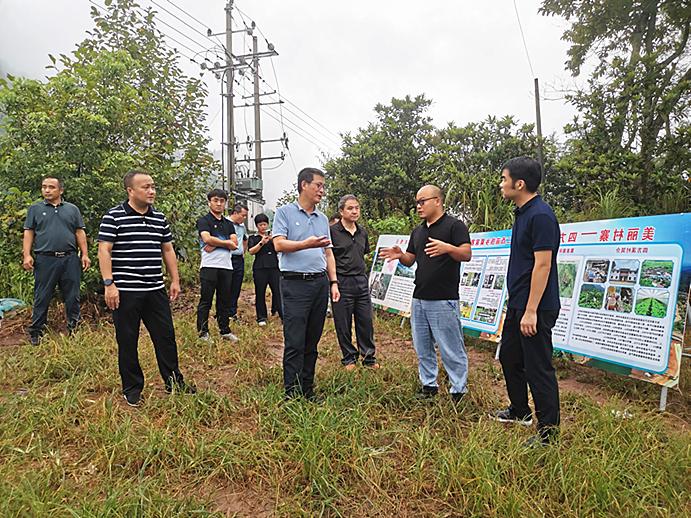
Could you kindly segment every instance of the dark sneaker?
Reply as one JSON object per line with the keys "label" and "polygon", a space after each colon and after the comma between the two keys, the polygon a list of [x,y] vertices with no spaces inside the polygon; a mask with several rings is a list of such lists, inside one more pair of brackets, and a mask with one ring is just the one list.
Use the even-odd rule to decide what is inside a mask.
{"label": "dark sneaker", "polygon": [[38,346],[39,345],[41,341],[41,337],[36,335],[31,335],[30,338],[30,344],[34,346]]}
{"label": "dark sneaker", "polygon": [[142,399],[140,394],[123,394],[123,396],[127,404],[128,405],[132,407],[140,407],[142,402]]}
{"label": "dark sneaker", "polygon": [[317,405],[319,405],[325,402],[325,398],[322,394],[309,393],[304,396],[305,400],[310,403]]}
{"label": "dark sneaker", "polygon": [[431,399],[435,397],[438,393],[438,387],[432,386],[422,386],[415,395],[417,399]]}
{"label": "dark sneaker", "polygon": [[452,393],[450,394],[452,402],[456,404],[460,403],[463,399],[466,393],[462,392],[458,392],[460,393]]}
{"label": "dark sneaker", "polygon": [[533,422],[531,414],[521,417],[514,414],[510,407],[506,409],[499,410],[489,414],[489,417],[497,421],[504,423],[514,423],[519,424],[523,426],[531,426]]}
{"label": "dark sneaker", "polygon": [[197,394],[197,389],[194,385],[190,385],[184,382],[181,383],[176,383],[172,385],[167,385],[165,388],[166,393],[170,394],[174,393],[181,394]]}

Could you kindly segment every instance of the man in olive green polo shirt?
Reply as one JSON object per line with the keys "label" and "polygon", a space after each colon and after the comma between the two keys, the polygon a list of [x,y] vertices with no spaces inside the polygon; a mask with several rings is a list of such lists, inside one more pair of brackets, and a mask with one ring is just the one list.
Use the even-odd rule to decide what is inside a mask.
{"label": "man in olive green polo shirt", "polygon": [[[48,308],[57,284],[60,288],[65,304],[68,330],[71,332],[77,325],[80,319],[79,295],[81,271],[88,269],[91,263],[89,258],[84,223],[79,209],[75,205],[62,201],[63,187],[60,179],[53,177],[47,177],[42,180],[41,190],[44,199],[29,206],[24,227],[23,252],[23,267],[28,271],[33,271],[35,280],[32,322],[29,328],[30,340],[33,345],[38,345],[46,325]],[[77,252],[78,248],[81,253],[81,262]],[[35,258],[31,256],[32,246]]]}

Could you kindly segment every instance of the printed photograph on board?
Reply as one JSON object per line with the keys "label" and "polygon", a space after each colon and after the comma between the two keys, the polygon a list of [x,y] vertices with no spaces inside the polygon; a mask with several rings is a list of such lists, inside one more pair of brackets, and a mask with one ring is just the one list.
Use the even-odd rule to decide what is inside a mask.
{"label": "printed photograph on board", "polygon": [[593,260],[587,260],[583,276],[583,282],[592,283],[606,283],[608,275],[610,260],[597,259]]}
{"label": "printed photograph on board", "polygon": [[665,318],[668,309],[670,296],[668,290],[663,290],[642,288],[638,290],[636,299],[635,314],[643,316],[649,316],[657,318]]}
{"label": "printed photograph on board", "polygon": [[604,286],[596,284],[583,284],[579,295],[578,306],[582,308],[593,309],[601,309],[603,305],[603,301],[605,290]]}
{"label": "printed photograph on board", "polygon": [[624,313],[630,313],[633,307],[634,289],[629,287],[608,286],[605,301],[605,310],[614,311]]}
{"label": "printed photograph on board", "polygon": [[390,283],[393,276],[379,273],[373,275],[372,281],[370,285],[370,292],[372,299],[384,300]]}
{"label": "printed photograph on board", "polygon": [[575,263],[561,262],[557,264],[557,266],[559,289],[560,298],[572,298],[573,296],[577,272],[577,266]]}
{"label": "printed photograph on board", "polygon": [[477,287],[479,283],[481,272],[463,272],[460,282],[460,286],[470,286]]}
{"label": "printed photograph on board", "polygon": [[645,260],[642,265],[641,272],[640,285],[645,287],[666,288],[670,287],[672,279],[673,267],[673,262],[664,260]]}
{"label": "printed photograph on board", "polygon": [[629,285],[635,285],[637,281],[640,268],[640,262],[637,260],[624,260],[618,259],[613,261],[609,277],[610,283]]}

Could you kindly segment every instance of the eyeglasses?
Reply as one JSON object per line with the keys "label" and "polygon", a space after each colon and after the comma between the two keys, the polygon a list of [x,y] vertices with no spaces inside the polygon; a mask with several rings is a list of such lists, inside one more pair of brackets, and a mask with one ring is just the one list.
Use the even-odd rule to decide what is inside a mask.
{"label": "eyeglasses", "polygon": [[325,184],[320,182],[319,183],[315,182],[311,182],[309,183],[315,186],[317,190],[325,190]]}
{"label": "eyeglasses", "polygon": [[437,196],[433,197],[423,198],[415,200],[416,207],[417,206],[423,206],[426,201],[438,198]]}

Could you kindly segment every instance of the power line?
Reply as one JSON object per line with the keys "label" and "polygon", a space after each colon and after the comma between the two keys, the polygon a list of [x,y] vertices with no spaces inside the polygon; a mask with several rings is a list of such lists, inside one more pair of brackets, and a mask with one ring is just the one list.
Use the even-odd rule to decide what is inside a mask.
{"label": "power line", "polygon": [[[289,124],[291,126],[289,129],[297,134],[305,140],[321,149],[333,150],[333,144],[326,142],[303,127],[298,123],[295,122],[290,119],[285,118],[284,122]],[[273,119],[282,124],[281,119],[274,116],[272,112],[280,117],[280,114],[272,106],[264,106],[264,113]],[[251,93],[245,86],[236,80],[234,82],[248,94]]]}
{"label": "power line", "polygon": [[513,4],[516,16],[518,23],[521,36],[525,52],[531,73],[531,77],[536,77],[533,68],[528,49],[525,37],[520,18],[516,2],[516,0],[513,0]]}

